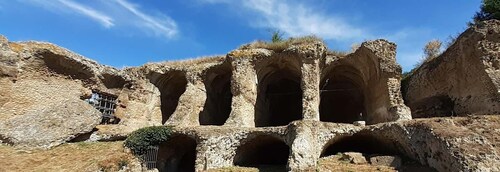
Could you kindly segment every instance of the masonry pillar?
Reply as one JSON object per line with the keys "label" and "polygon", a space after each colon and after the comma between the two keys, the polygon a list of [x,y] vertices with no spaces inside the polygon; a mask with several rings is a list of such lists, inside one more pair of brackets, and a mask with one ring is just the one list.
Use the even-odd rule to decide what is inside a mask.
{"label": "masonry pillar", "polygon": [[318,134],[314,129],[316,126],[314,122],[301,121],[294,124],[290,129],[291,129],[288,134],[287,142],[290,143],[290,155],[288,161],[288,169],[292,171],[303,171],[309,168],[317,165],[318,160],[321,153],[322,146],[318,144],[317,140]]}
{"label": "masonry pillar", "polygon": [[302,101],[303,107],[303,112],[302,112],[304,120],[312,120],[319,121],[320,119],[319,113],[320,93],[320,87],[319,89],[320,81],[319,55],[314,55],[316,56],[302,57],[301,74],[301,87],[303,91],[303,97]]}
{"label": "masonry pillar", "polygon": [[197,149],[197,154],[195,166],[196,171],[203,171],[211,169],[227,167],[233,166],[233,161],[234,153],[237,147],[233,145],[237,145],[238,140],[234,140],[226,135],[217,135],[217,137],[211,137],[205,138],[198,144]]}
{"label": "masonry pillar", "polygon": [[410,120],[412,119],[411,112],[411,111],[404,103],[401,93],[400,89],[401,87],[401,83],[400,79],[394,78],[389,78],[387,81],[387,86],[389,97],[389,113],[391,114],[391,118],[387,121],[393,121]]}
{"label": "masonry pillar", "polygon": [[227,126],[254,127],[255,125],[254,119],[255,111],[255,105],[257,96],[257,92],[256,81],[257,75],[253,66],[251,58],[231,58],[234,59],[231,61],[232,67],[231,90],[233,95],[232,102],[232,109],[228,119],[225,124]]}
{"label": "masonry pillar", "polygon": [[206,100],[206,93],[204,84],[200,76],[196,73],[188,73],[187,78],[188,82],[186,86],[186,91],[180,96],[178,105],[175,111],[172,115],[168,121],[167,119],[166,125],[187,126],[199,126],[199,120],[198,120],[200,112],[202,111]]}

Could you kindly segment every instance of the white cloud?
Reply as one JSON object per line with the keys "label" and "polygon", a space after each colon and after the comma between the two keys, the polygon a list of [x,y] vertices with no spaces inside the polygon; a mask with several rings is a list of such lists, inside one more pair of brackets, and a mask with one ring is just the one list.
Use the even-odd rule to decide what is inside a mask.
{"label": "white cloud", "polygon": [[76,12],[81,14],[94,20],[100,23],[105,27],[108,28],[114,26],[113,19],[110,17],[102,13],[91,8],[73,1],[69,0],[59,0],[60,3],[70,8]]}
{"label": "white cloud", "polygon": [[49,1],[39,0],[19,0],[19,1],[43,7],[48,10],[56,12],[61,12],[69,14],[77,14],[82,15],[91,19],[97,22],[103,26],[107,28],[114,26],[113,18],[108,15],[93,8],[76,2],[71,0],[53,0]]}
{"label": "white cloud", "polygon": [[176,22],[169,17],[167,16],[163,16],[163,19],[158,17],[154,17],[146,14],[139,10],[136,5],[130,3],[125,0],[115,0],[117,4],[118,4],[128,11],[135,15],[136,16],[140,19],[141,19],[139,26],[145,26],[156,34],[165,36],[169,38],[171,38],[177,34],[178,30]]}
{"label": "white cloud", "polygon": [[171,39],[176,36],[179,32],[176,22],[172,19],[164,14],[158,13],[154,16],[146,13],[141,10],[138,5],[130,3],[126,0],[107,0],[109,1],[94,0],[82,1],[85,3],[80,3],[74,0],[20,0],[18,1],[42,7],[50,11],[57,12],[61,12],[64,14],[77,14],[82,15],[95,21],[107,28],[114,28],[118,29],[123,28],[130,31],[130,26],[140,30],[149,35],[157,36],[163,38]]}
{"label": "white cloud", "polygon": [[229,5],[234,7],[237,9],[243,8],[255,15],[249,15],[253,17],[257,16],[257,20],[250,24],[255,27],[277,29],[284,32],[290,36],[300,36],[313,34],[325,39],[346,41],[347,40],[358,40],[368,35],[362,28],[356,27],[348,23],[339,17],[323,13],[312,7],[295,1],[291,3],[289,2],[274,0],[237,0],[233,1],[225,0],[198,0],[207,3],[220,3]]}

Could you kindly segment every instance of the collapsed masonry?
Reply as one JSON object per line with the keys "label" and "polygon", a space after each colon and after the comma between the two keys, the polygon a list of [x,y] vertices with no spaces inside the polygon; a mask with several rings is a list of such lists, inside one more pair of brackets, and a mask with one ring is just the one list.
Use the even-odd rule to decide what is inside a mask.
{"label": "collapsed masonry", "polygon": [[[495,165],[499,160],[495,133],[472,130],[462,130],[464,126],[472,124],[494,131],[499,127],[498,122],[483,118],[458,122],[448,119],[430,120],[431,125],[411,118],[422,117],[417,101],[426,103],[415,95],[435,96],[457,88],[446,82],[435,82],[433,87],[415,84],[419,80],[428,82],[434,68],[423,68],[408,80],[410,84],[407,94],[401,95],[400,90],[401,69],[395,59],[395,44],[382,40],[365,42],[355,52],[342,56],[329,53],[323,43],[315,39],[291,40],[285,48],[258,43],[246,45],[223,56],[176,62],[155,63],[119,70],[105,66],[50,43],[30,42],[9,42],[4,37],[0,37],[0,129],[0,142],[18,146],[48,148],[69,141],[110,141],[123,139],[131,132],[139,128],[155,125],[173,125],[175,133],[171,140],[159,146],[158,168],[162,170],[201,170],[232,166],[257,166],[267,164],[280,165],[289,170],[302,170],[316,165],[320,157],[346,151],[355,151],[367,154],[397,155],[408,158],[441,171],[463,171],[500,170]],[[471,99],[490,103],[480,107],[486,112],[497,113],[498,101],[492,101],[497,93],[492,89],[498,81],[498,50],[494,51],[500,41],[496,36],[480,36],[489,33],[499,33],[499,21],[492,21],[480,27],[473,27],[457,40],[457,44],[442,56],[445,60],[437,60],[431,64],[444,64],[455,59],[446,58],[446,54],[464,54],[459,60],[478,57],[484,66],[492,66],[485,70],[493,84],[484,84],[488,93],[478,90]],[[80,98],[91,97],[93,89],[111,95],[116,95],[113,115],[120,119],[116,125],[99,125],[102,121],[102,113]],[[470,47],[481,49],[489,47],[487,55],[471,56],[477,53],[467,53]],[[454,74],[453,69],[442,71],[442,79]],[[353,121],[367,121],[368,126],[352,126]],[[474,85],[476,81],[467,79],[459,85]],[[414,114],[402,103],[405,96]],[[459,133],[446,133],[453,127]],[[462,110],[476,110],[465,105]],[[431,88],[444,88],[434,93]],[[488,83],[486,75],[478,75]],[[475,47],[477,40],[481,46]],[[437,135],[439,130],[444,136]],[[471,147],[479,149],[462,149]]]}

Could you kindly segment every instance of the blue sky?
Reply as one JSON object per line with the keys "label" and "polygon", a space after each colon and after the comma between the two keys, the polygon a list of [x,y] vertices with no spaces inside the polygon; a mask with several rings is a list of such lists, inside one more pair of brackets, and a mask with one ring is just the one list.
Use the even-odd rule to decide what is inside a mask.
{"label": "blue sky", "polygon": [[52,42],[104,64],[119,68],[127,66],[138,66],[148,62],[185,59],[209,55],[225,54],[243,44],[256,40],[269,40],[272,30],[279,30],[285,33],[285,37],[293,37],[313,34],[324,39],[330,49],[348,51],[353,44],[368,40],[383,38],[396,43],[398,47],[397,59],[405,71],[411,70],[416,62],[422,57],[422,49],[425,43],[433,39],[447,40],[450,35],[455,35],[466,29],[466,24],[479,8],[481,0],[322,0],[311,0],[307,1],[289,0],[186,0],[178,1],[164,0],[0,0],[0,33],[12,41],[34,40]]}

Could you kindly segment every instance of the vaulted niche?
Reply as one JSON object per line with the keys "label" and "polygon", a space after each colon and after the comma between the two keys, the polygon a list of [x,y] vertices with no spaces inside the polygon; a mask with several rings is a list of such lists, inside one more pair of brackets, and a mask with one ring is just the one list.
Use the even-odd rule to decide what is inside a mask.
{"label": "vaulted niche", "polygon": [[339,153],[348,152],[359,152],[365,155],[399,155],[398,151],[394,147],[394,146],[384,142],[380,141],[372,136],[359,134],[356,134],[352,136],[346,136],[338,138],[333,139],[325,145],[321,155],[321,157],[327,157],[325,156],[335,155]]}
{"label": "vaulted niche", "polygon": [[350,123],[360,120],[366,120],[366,115],[364,91],[364,86],[363,81],[357,70],[351,67],[343,66],[338,66],[327,72],[324,76],[320,84],[320,120],[325,122]]}
{"label": "vaulted niche", "polygon": [[286,125],[292,121],[302,119],[302,91],[300,85],[300,70],[293,70],[287,67],[279,68],[268,67],[259,77],[257,96],[255,122],[256,127],[275,126],[281,126]]}
{"label": "vaulted niche", "polygon": [[281,170],[285,171],[289,155],[289,148],[287,144],[281,140],[272,136],[265,135],[261,135],[254,138],[244,143],[236,150],[236,154],[233,161],[234,165],[248,167],[255,167],[261,170],[265,170],[266,167],[270,169],[281,171]]}
{"label": "vaulted niche", "polygon": [[187,80],[184,72],[180,71],[170,71],[164,74],[153,74],[150,79],[153,84],[159,89],[160,93],[161,101],[162,123],[163,125],[175,111],[178,105],[179,99],[182,94],[186,91],[187,84]]}
{"label": "vaulted niche", "polygon": [[160,172],[164,172],[179,171],[186,172],[195,171],[196,149],[196,145],[197,145],[196,141],[192,138],[184,135],[179,135],[171,138],[165,143],[160,144],[158,151],[157,158],[157,165],[156,163],[157,168]]}
{"label": "vaulted niche", "polygon": [[231,67],[228,63],[208,70],[205,75],[204,79],[207,96],[205,103],[204,108],[199,117],[199,121],[201,125],[223,125],[228,118],[231,111],[232,96],[231,89]]}

